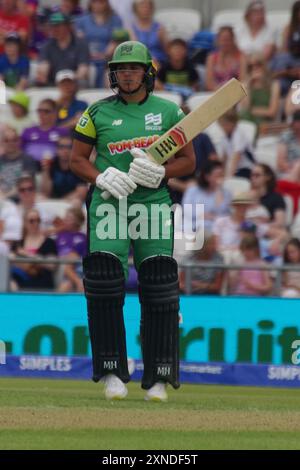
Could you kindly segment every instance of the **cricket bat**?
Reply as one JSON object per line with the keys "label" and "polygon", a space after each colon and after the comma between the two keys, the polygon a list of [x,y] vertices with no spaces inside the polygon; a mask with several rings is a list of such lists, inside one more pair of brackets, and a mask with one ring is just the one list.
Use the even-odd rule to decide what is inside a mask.
{"label": "cricket bat", "polygon": [[[237,79],[233,78],[220,88],[210,97],[191,112],[159,138],[150,146],[145,150],[148,158],[160,165],[164,163],[180,150],[201,132],[218,119],[247,95],[245,88]],[[105,200],[110,196],[109,192],[105,191],[101,194]]]}

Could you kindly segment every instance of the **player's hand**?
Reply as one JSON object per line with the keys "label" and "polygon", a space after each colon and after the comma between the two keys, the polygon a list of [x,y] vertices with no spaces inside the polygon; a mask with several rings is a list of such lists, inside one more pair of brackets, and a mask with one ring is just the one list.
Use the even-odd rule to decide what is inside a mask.
{"label": "player's hand", "polygon": [[124,197],[126,197],[134,191],[138,187],[135,183],[126,173],[119,170],[113,167],[109,167],[102,173],[97,176],[96,181],[96,185],[100,190],[108,191],[111,195],[117,199],[121,199]]}
{"label": "player's hand", "polygon": [[158,188],[161,182],[165,175],[165,170],[164,166],[159,165],[148,158],[146,153],[140,149],[136,148],[130,151],[134,159],[130,165],[130,169],[128,175],[135,183],[148,188]]}

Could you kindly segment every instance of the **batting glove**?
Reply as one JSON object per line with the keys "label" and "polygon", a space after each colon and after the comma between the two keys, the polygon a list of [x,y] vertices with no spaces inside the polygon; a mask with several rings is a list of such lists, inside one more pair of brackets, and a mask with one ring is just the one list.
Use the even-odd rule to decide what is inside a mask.
{"label": "batting glove", "polygon": [[130,152],[134,158],[134,159],[130,165],[130,169],[128,175],[132,181],[139,185],[149,188],[158,188],[165,175],[165,167],[154,162],[149,159],[144,151],[138,148],[133,148]]}
{"label": "batting glove", "polygon": [[109,167],[102,173],[97,176],[96,181],[96,186],[100,189],[108,192],[117,199],[121,199],[128,196],[130,194],[138,187],[133,180],[126,173],[119,170],[113,167]]}

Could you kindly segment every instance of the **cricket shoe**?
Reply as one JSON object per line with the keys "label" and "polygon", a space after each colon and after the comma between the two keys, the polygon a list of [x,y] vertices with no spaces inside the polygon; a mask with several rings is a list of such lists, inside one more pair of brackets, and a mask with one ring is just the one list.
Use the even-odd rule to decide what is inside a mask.
{"label": "cricket shoe", "polygon": [[124,399],[127,395],[128,394],[128,390],[126,386],[118,377],[113,374],[108,374],[103,378],[104,386],[104,390],[105,398],[108,400],[120,400]]}
{"label": "cricket shoe", "polygon": [[167,387],[166,383],[161,382],[157,382],[146,392],[145,399],[147,401],[161,402],[165,402],[168,400],[168,396],[166,391],[166,387]]}

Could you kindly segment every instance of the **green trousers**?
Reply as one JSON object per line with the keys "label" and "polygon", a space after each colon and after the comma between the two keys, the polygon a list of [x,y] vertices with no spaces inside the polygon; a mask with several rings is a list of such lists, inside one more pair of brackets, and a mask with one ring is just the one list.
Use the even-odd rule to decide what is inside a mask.
{"label": "green trousers", "polygon": [[120,260],[123,266],[125,277],[128,275],[128,259],[131,249],[136,269],[138,270],[141,263],[144,259],[152,256],[161,255],[173,256],[173,240],[174,236],[173,215],[170,208],[172,203],[168,191],[160,192],[159,202],[150,202],[146,201],[140,202],[134,201],[129,197],[121,201],[118,201],[112,197],[105,201],[101,198],[99,190],[95,189],[88,205],[88,227],[89,253],[101,251],[109,252],[117,256]]}

